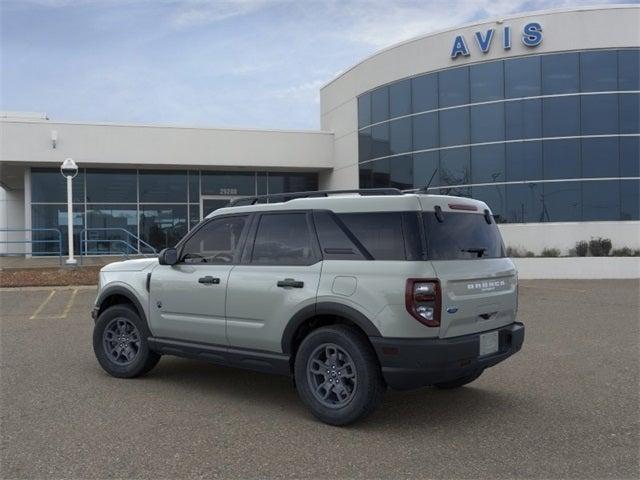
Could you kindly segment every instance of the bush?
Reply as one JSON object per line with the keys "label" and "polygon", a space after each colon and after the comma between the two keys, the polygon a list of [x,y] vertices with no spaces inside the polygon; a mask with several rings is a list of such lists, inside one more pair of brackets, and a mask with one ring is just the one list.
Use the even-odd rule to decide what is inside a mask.
{"label": "bush", "polygon": [[586,257],[589,249],[589,243],[585,241],[580,241],[576,243],[575,248],[575,254],[580,257]]}
{"label": "bush", "polygon": [[533,257],[536,255],[533,252],[520,247],[514,247],[508,246],[506,252],[507,256],[512,258]]}
{"label": "bush", "polygon": [[610,239],[598,237],[599,238],[592,238],[589,242],[589,250],[593,256],[608,256],[612,248],[612,243]]}
{"label": "bush", "polygon": [[618,249],[613,249],[611,253],[612,256],[623,257],[627,257],[640,256],[640,250],[635,249],[635,250],[630,249],[632,248],[627,247],[623,247]]}
{"label": "bush", "polygon": [[559,257],[560,255],[560,250],[556,248],[544,248],[541,253],[541,257]]}

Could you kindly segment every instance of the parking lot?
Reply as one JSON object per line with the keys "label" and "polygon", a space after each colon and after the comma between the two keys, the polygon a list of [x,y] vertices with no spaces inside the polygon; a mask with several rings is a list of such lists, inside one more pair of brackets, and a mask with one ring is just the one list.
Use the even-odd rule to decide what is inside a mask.
{"label": "parking lot", "polygon": [[637,478],[639,474],[639,281],[528,281],[520,287],[520,319],[528,326],[523,352],[487,372],[474,384],[456,391],[388,392],[382,409],[362,423],[346,428],[329,427],[314,420],[302,405],[288,379],[165,356],[147,377],[123,381],[105,375],[94,359],[91,344],[92,321],[89,314],[96,288],[0,290],[1,328],[1,478],[197,478],[201,477],[254,478],[258,477],[369,478],[435,477],[444,478]]}

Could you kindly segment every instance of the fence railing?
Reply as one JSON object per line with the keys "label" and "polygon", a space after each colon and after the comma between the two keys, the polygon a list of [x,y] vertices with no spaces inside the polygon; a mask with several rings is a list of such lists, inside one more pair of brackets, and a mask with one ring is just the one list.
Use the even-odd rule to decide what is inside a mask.
{"label": "fence railing", "polygon": [[[7,234],[6,240],[0,237],[0,244],[18,244],[31,245],[31,252],[11,252],[7,246],[7,251],[3,251],[2,254],[11,255],[16,255],[34,253],[40,256],[58,256],[60,264],[62,264],[63,255],[62,252],[62,235],[60,230],[51,228],[38,228],[34,229],[0,229],[0,234],[5,233]],[[53,243],[57,245],[57,251],[47,252],[33,252],[33,246],[36,244],[51,244]],[[55,239],[33,239],[33,233],[45,233],[55,233]],[[9,240],[9,234],[21,232],[25,234],[25,240]],[[26,238],[28,233],[32,233],[31,238]]]}
{"label": "fence railing", "polygon": [[[124,228],[111,227],[113,228],[89,228],[83,229],[80,233],[80,248],[79,255],[81,264],[85,256],[92,255],[124,255],[127,259],[130,254],[137,255],[157,255],[157,250],[152,246]],[[124,238],[107,238],[103,237],[99,238],[91,238],[91,234],[96,232],[108,233],[117,233],[124,234]],[[95,249],[91,250],[89,245],[104,243],[109,244],[109,253]],[[122,249],[113,253],[111,251],[111,245],[122,247]],[[150,252],[144,253],[141,247],[146,247]]]}

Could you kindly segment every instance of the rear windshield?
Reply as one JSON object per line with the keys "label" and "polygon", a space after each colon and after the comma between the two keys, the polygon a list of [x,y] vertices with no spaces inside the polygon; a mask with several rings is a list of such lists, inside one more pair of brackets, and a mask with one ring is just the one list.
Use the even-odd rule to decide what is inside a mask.
{"label": "rear windshield", "polygon": [[492,219],[488,224],[483,214],[442,212],[441,222],[436,216],[435,212],[424,212],[423,216],[426,233],[428,255],[431,260],[453,260],[487,258],[499,258],[505,256],[501,237],[496,222]]}

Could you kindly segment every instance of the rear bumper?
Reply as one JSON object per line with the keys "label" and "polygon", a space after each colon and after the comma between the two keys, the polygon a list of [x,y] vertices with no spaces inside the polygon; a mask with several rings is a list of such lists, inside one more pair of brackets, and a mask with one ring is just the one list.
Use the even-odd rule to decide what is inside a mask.
{"label": "rear bumper", "polygon": [[408,339],[398,338],[370,337],[381,365],[384,378],[390,387],[397,390],[406,390],[453,380],[477,371],[491,367],[504,360],[521,349],[524,339],[525,325],[517,322],[499,329],[499,350],[494,354],[479,358],[479,336],[485,332],[451,338]]}

